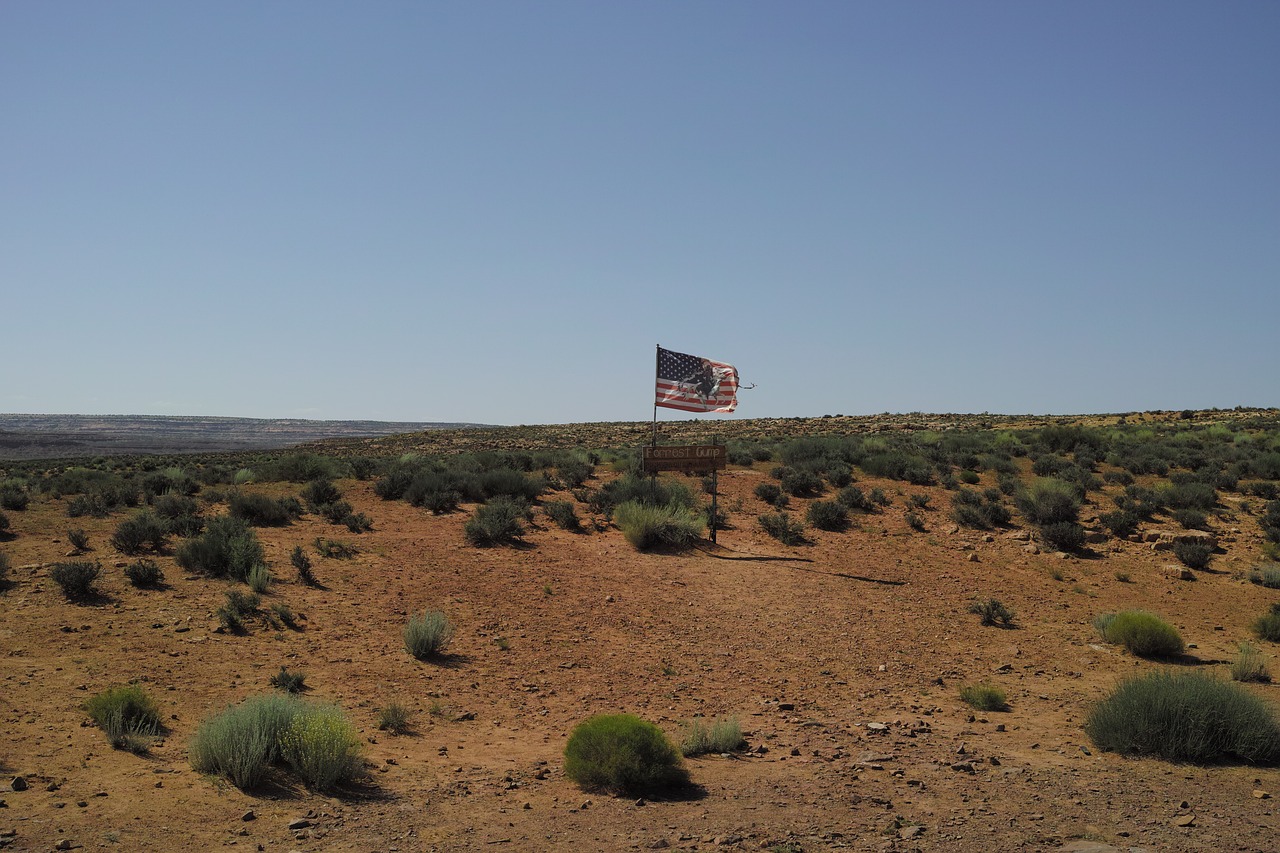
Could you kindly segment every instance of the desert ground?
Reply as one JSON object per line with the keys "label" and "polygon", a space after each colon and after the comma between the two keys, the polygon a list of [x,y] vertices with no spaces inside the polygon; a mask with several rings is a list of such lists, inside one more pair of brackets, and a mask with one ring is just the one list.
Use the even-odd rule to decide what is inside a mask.
{"label": "desert ground", "polygon": [[[1024,519],[987,531],[959,527],[950,517],[952,491],[855,472],[858,487],[883,489],[889,505],[856,516],[846,532],[807,529],[805,545],[787,546],[765,533],[755,519],[768,508],[754,494],[776,462],[728,465],[717,481],[730,527],[688,549],[641,553],[564,488],[542,498],[576,501],[585,530],[564,531],[539,514],[516,546],[474,547],[462,532],[474,504],[440,515],[374,494],[374,479],[336,481],[346,499],[374,525],[357,536],[310,513],[285,526],[255,528],[276,581],[264,597],[298,613],[297,630],[253,622],[242,635],[226,632],[215,614],[233,583],[185,571],[169,552],[156,557],[166,576],[161,589],[137,589],[126,580],[110,534],[128,513],[69,519],[68,496],[36,495],[26,510],[9,513],[9,584],[0,595],[0,845],[19,852],[64,849],[305,851],[598,850],[1218,850],[1277,850],[1280,771],[1241,764],[1201,766],[1117,755],[1092,746],[1081,722],[1122,678],[1166,666],[1224,674],[1252,623],[1280,595],[1246,579],[1261,559],[1264,537],[1241,495],[1224,490],[1210,523],[1219,547],[1210,567],[1183,580],[1171,555],[1150,541],[1178,526],[1160,516],[1132,537],[1100,537],[1074,554],[1042,548]],[[338,704],[365,740],[366,779],[331,793],[317,794],[284,778],[251,793],[191,768],[187,745],[203,718],[264,691],[282,666],[306,673],[306,698]],[[602,712],[627,712],[655,723],[675,739],[693,717],[737,717],[745,733],[744,749],[686,759],[693,785],[664,797],[623,797],[580,790],[563,772],[563,747],[575,724]],[[144,755],[113,749],[80,705],[99,691],[135,680],[159,701],[168,730]],[[1178,661],[1148,661],[1100,641],[1092,623],[1097,613],[1134,607],[1155,611],[1177,627],[1189,648]],[[49,576],[51,565],[69,559],[69,527],[82,528],[103,571],[96,598],[69,602]],[[401,633],[408,617],[426,609],[444,611],[457,628],[446,658],[421,662],[406,652]],[[332,446],[369,453],[471,449],[460,431]],[[1008,711],[978,712],[959,699],[962,685],[996,683],[1008,694]],[[995,596],[1017,615],[1012,628],[983,627],[968,605]],[[411,732],[394,736],[377,728],[378,711],[394,701],[412,709]],[[289,564],[298,544],[309,550],[319,586],[302,584]],[[1093,531],[1115,487],[1090,494],[1080,520]],[[354,557],[324,559],[311,546],[321,536],[352,544]],[[588,447],[602,436],[568,428],[541,441]],[[476,433],[486,445],[529,443],[527,429]],[[907,498],[927,494],[922,531],[907,524]],[[275,497],[298,494],[299,484],[274,482],[244,486]],[[833,435],[865,428],[833,418],[811,426]],[[206,518],[226,512],[225,501],[196,496]],[[585,486],[592,489],[620,475],[601,463]],[[694,424],[666,430],[664,441],[699,434]],[[618,443],[643,442],[648,425],[636,424]],[[754,427],[761,436],[799,427],[783,422]],[[1274,684],[1246,687],[1278,705]],[[801,519],[811,498],[792,498],[789,512]],[[995,486],[993,472],[983,471],[977,488]],[[1273,669],[1276,647],[1259,643]]]}

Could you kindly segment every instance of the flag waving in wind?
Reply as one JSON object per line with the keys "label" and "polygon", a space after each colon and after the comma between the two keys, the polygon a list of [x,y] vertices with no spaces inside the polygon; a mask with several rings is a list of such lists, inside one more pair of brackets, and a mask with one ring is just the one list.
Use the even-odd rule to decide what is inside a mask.
{"label": "flag waving in wind", "polygon": [[733,412],[737,406],[738,372],[732,365],[657,347],[656,405],[690,412]]}

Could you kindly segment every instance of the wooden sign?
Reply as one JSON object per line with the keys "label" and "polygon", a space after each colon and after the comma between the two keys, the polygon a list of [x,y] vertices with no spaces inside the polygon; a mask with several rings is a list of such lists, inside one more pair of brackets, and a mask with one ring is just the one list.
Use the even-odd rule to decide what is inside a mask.
{"label": "wooden sign", "polygon": [[723,445],[691,445],[687,446],[644,446],[643,451],[643,470],[647,473],[655,473],[661,471],[706,472],[724,469],[727,462],[727,448]]}

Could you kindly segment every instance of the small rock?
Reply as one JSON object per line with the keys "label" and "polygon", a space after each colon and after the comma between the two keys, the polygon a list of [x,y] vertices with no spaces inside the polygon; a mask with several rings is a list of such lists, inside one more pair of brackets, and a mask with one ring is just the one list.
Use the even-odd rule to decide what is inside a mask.
{"label": "small rock", "polygon": [[1195,816],[1190,814],[1186,815],[1180,815],[1175,818],[1173,822],[1173,825],[1181,827],[1190,827],[1195,825]]}
{"label": "small rock", "polygon": [[73,845],[69,839],[61,839],[55,846],[55,850],[71,850]]}
{"label": "small rock", "polygon": [[241,815],[241,820],[245,822],[252,821],[256,819],[256,813],[252,810],[248,810]]}
{"label": "small rock", "polygon": [[670,843],[664,838],[659,838],[649,842],[646,846],[647,849],[666,849],[670,847]]}
{"label": "small rock", "polygon": [[976,772],[974,765],[972,761],[963,761],[961,762],[957,762],[950,765],[952,770],[959,772],[974,773]]}
{"label": "small rock", "polygon": [[778,704],[777,708],[781,711],[792,711],[795,707],[793,703],[783,702]]}
{"label": "small rock", "polygon": [[607,603],[611,603],[615,601],[615,597],[612,595],[608,595],[604,598]]}
{"label": "small rock", "polygon": [[1181,580],[1194,580],[1195,576],[1191,569],[1184,566],[1170,565],[1164,566],[1164,575],[1172,579]]}
{"label": "small rock", "polygon": [[1272,797],[1266,790],[1256,789],[1252,792],[1252,796],[1257,799],[1268,799]]}
{"label": "small rock", "polygon": [[870,722],[866,724],[866,728],[870,731],[874,731],[878,732],[887,731],[888,725],[884,723],[876,722]]}
{"label": "small rock", "polygon": [[527,801],[522,804],[522,810],[530,810],[533,808],[530,802]]}
{"label": "small rock", "polygon": [[914,838],[920,835],[924,832],[924,827],[917,825],[903,827],[899,834],[899,838],[904,840]]}
{"label": "small rock", "polygon": [[306,818],[296,818],[288,823],[287,828],[292,831],[301,830],[313,826],[310,820]]}
{"label": "small rock", "polygon": [[28,788],[28,784],[24,777],[20,776],[13,776],[11,783],[11,791],[18,792],[26,791]]}
{"label": "small rock", "polygon": [[968,562],[975,563],[979,562],[979,558],[977,553],[969,553],[967,560]]}
{"label": "small rock", "polygon": [[736,844],[742,841],[742,837],[733,833],[724,835],[717,836],[713,839],[713,843],[718,846],[724,846]]}

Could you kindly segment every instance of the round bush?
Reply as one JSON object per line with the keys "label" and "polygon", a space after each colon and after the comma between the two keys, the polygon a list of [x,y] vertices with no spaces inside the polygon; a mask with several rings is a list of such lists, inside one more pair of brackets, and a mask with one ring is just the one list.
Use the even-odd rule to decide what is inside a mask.
{"label": "round bush", "polygon": [[1132,653],[1141,657],[1166,657],[1181,654],[1184,649],[1184,643],[1178,632],[1173,626],[1154,614],[1139,610],[1117,612],[1114,616],[1101,617],[1096,623],[1105,642],[1122,645]]}
{"label": "round bush", "polygon": [[1234,683],[1222,682],[1200,673],[1156,672],[1126,681],[1091,711],[1084,725],[1085,732],[1099,749],[1130,754],[1153,755],[1172,761],[1200,763],[1231,761],[1271,764],[1280,759],[1280,727],[1265,702]]}
{"label": "round bush", "polygon": [[652,792],[687,783],[688,776],[679,753],[659,728],[632,715],[597,715],[578,725],[573,731],[565,748],[565,774],[584,789],[633,794]]}
{"label": "round bush", "polygon": [[842,504],[836,501],[814,501],[809,507],[807,514],[808,523],[818,529],[837,532],[844,531],[849,526],[849,514],[847,508]]}
{"label": "round bush", "polygon": [[1076,488],[1072,485],[1061,480],[1051,479],[1035,481],[1030,490],[1020,495],[1017,500],[1018,507],[1030,522],[1042,525],[1064,522],[1076,522],[1081,504]]}
{"label": "round bush", "polygon": [[56,563],[50,571],[50,578],[60,586],[65,596],[70,599],[88,598],[95,593],[94,583],[100,577],[101,569],[97,563],[83,561]]}
{"label": "round bush", "polygon": [[302,781],[311,789],[323,791],[333,789],[337,784],[356,778],[362,766],[361,743],[356,730],[338,708],[323,706],[308,706],[294,716],[289,726],[280,739],[280,754]]}
{"label": "round bush", "polygon": [[1192,569],[1204,569],[1212,559],[1213,549],[1209,544],[1200,542],[1186,542],[1178,541],[1173,544],[1173,552],[1180,562]]}
{"label": "round bush", "polygon": [[420,616],[413,616],[405,627],[403,633],[406,649],[417,659],[424,660],[440,654],[447,647],[454,630],[452,624],[441,611],[426,611]]}
{"label": "round bush", "polygon": [[1086,535],[1082,526],[1075,522],[1056,522],[1043,525],[1040,529],[1040,536],[1046,544],[1060,551],[1072,551],[1080,549],[1085,544]]}

